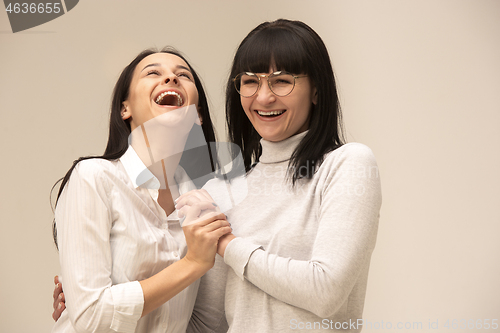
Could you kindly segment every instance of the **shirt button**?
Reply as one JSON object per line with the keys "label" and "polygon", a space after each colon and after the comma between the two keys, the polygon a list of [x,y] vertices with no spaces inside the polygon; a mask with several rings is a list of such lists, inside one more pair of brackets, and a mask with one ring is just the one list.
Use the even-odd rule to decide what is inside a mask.
{"label": "shirt button", "polygon": [[173,253],[172,253],[174,257],[178,257],[179,255],[177,251],[173,251]]}

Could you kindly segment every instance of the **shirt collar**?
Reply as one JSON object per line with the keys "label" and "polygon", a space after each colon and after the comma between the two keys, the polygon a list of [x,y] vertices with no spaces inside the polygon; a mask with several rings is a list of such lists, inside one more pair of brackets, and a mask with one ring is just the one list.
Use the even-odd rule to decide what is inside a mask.
{"label": "shirt collar", "polygon": [[152,174],[139,157],[131,145],[127,150],[120,158],[120,160],[135,188],[141,187],[153,189],[160,189],[160,183],[158,179]]}
{"label": "shirt collar", "polygon": [[[160,190],[160,181],[150,172],[137,154],[132,146],[129,146],[126,152],[119,158],[135,188],[141,187],[151,189]],[[196,189],[196,187],[184,169],[179,165],[175,171],[174,178],[178,185],[180,194],[183,194],[192,190]]]}

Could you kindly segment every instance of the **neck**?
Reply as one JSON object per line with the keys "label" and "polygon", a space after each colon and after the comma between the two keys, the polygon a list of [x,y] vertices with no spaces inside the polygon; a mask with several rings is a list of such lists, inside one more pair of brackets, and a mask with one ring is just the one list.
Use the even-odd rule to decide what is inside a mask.
{"label": "neck", "polygon": [[[179,164],[179,159],[172,160],[171,158],[167,158],[154,163],[147,167],[155,177],[159,180],[160,184],[160,189],[165,189],[170,188],[170,191],[173,193],[177,192],[177,184],[174,177],[177,168]],[[140,159],[144,162],[142,158]]]}
{"label": "neck", "polygon": [[168,189],[174,195],[178,195],[177,185],[174,179],[174,175],[185,147],[190,130],[197,119],[197,111],[194,105],[186,106],[157,116],[145,122],[134,129],[131,133],[129,139],[131,145],[146,166],[160,182],[162,189]]}
{"label": "neck", "polygon": [[291,156],[299,144],[309,131],[305,131],[278,142],[271,142],[261,138],[262,153],[260,157],[259,162],[264,164],[273,163],[279,163],[284,162],[290,160]]}
{"label": "neck", "polygon": [[165,189],[160,189],[159,191],[158,200],[158,204],[162,207],[168,217],[175,209],[175,205],[172,194],[168,187]]}

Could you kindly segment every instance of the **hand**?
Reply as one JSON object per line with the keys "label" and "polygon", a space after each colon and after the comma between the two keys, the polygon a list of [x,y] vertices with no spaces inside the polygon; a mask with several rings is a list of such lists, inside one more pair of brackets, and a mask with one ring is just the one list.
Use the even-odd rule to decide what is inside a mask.
{"label": "hand", "polygon": [[[179,197],[176,201],[176,207],[179,211],[179,215],[180,217],[184,216],[186,210],[190,208],[191,205],[204,203],[204,207],[206,207],[206,210],[201,211],[200,216],[203,216],[204,212],[213,211],[220,212],[220,210],[213,200],[209,193],[206,190],[202,189],[200,190],[196,190],[190,191]],[[224,257],[225,250],[230,241],[236,238],[232,233],[228,233],[220,238],[218,244],[217,249],[217,253],[222,257]],[[210,204],[215,205],[211,208]],[[183,225],[186,225],[186,220]]]}
{"label": "hand", "polygon": [[221,213],[211,212],[200,218],[199,213],[212,203],[206,202],[200,202],[186,209],[186,217],[183,228],[188,250],[185,259],[191,262],[195,262],[207,270],[214,266],[215,260],[215,255],[217,251],[219,238],[226,234],[230,233],[232,230],[229,223],[226,219],[225,215]]}
{"label": "hand", "polygon": [[59,277],[55,275],[54,280],[55,286],[53,294],[53,306],[54,310],[52,316],[52,317],[56,322],[58,320],[65,308],[65,299],[64,294],[62,289],[62,285],[59,281]]}
{"label": "hand", "polygon": [[206,202],[211,204],[209,205],[205,205],[206,208],[200,213],[199,217],[206,215],[207,213],[214,212],[220,213],[220,210],[218,206],[214,201],[207,191],[202,189],[203,190],[193,190],[188,192],[181,196],[175,201],[176,203],[175,207],[179,211],[178,214],[181,218],[186,215],[186,211],[189,207],[201,202]]}
{"label": "hand", "polygon": [[222,257],[224,257],[225,252],[226,248],[230,241],[237,237],[232,234],[233,233],[228,233],[220,238],[218,244],[217,249],[217,253]]}

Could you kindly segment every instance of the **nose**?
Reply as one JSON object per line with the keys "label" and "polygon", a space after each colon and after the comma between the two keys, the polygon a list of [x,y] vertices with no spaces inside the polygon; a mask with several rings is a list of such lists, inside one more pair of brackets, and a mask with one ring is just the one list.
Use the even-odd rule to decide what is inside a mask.
{"label": "nose", "polygon": [[275,102],[276,98],[276,97],[272,91],[270,90],[267,78],[261,77],[261,81],[260,87],[256,93],[256,99],[260,104],[265,105],[270,104]]}
{"label": "nose", "polygon": [[170,74],[172,75],[168,75],[165,80],[165,84],[169,84],[167,83],[171,82],[176,85],[178,84],[178,79],[176,75],[174,74]]}

